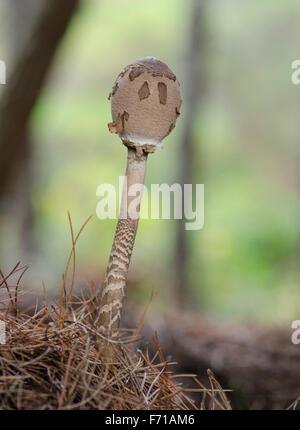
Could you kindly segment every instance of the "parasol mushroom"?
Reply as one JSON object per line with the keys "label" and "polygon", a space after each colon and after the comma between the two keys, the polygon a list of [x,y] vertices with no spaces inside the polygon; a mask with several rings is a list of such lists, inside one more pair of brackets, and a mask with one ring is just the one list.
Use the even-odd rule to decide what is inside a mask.
{"label": "parasol mushroom", "polygon": [[[110,132],[117,133],[128,150],[126,173],[126,180],[123,188],[120,214],[110,255],[102,291],[101,304],[97,321],[98,328],[108,336],[115,337],[118,333],[129,265],[138,225],[140,205],[142,197],[142,189],[145,178],[147,157],[149,153],[154,153],[157,147],[162,147],[161,142],[172,130],[180,113],[181,100],[179,83],[176,77],[166,64],[153,57],[145,57],[124,68],[117,78],[109,97],[111,101],[112,122],[108,124]],[[133,185],[140,185],[138,196],[132,196],[129,189]],[[135,210],[131,210],[133,201]]]}

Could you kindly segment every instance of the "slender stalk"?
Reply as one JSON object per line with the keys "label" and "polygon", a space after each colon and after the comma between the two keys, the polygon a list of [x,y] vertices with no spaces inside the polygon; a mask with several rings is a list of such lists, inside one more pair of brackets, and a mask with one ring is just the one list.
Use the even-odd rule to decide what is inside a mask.
{"label": "slender stalk", "polygon": [[[104,332],[108,337],[117,336],[119,327],[121,315],[129,265],[137,231],[142,195],[142,191],[137,195],[130,196],[130,188],[139,184],[139,186],[144,184],[146,169],[147,156],[148,154],[142,151],[138,152],[136,149],[128,148],[127,164],[120,211],[120,216],[118,221],[107,269],[102,292],[101,305],[98,317],[98,324],[99,330]],[[132,210],[133,206],[136,210],[134,215]]]}

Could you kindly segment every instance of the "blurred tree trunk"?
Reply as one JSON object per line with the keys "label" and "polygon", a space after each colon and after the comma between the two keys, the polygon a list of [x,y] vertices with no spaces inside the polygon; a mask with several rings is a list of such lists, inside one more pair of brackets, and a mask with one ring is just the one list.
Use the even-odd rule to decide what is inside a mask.
{"label": "blurred tree trunk", "polygon": [[7,83],[0,104],[0,201],[2,207],[4,200],[8,204],[18,201],[17,206],[22,223],[21,230],[23,234],[23,242],[29,242],[28,232],[30,232],[33,219],[33,214],[31,200],[31,170],[30,165],[32,148],[30,143],[29,122],[30,115],[44,84],[55,53],[59,43],[78,4],[79,0],[54,0],[48,1],[14,0],[10,5],[15,36],[14,43],[15,59],[13,69],[7,77]]}
{"label": "blurred tree trunk", "polygon": [[[192,0],[191,15],[191,24],[189,40],[189,45],[187,50],[186,63],[187,64],[185,72],[186,82],[184,98],[185,110],[185,118],[180,148],[180,181],[183,190],[184,184],[193,184],[195,164],[194,162],[193,139],[193,129],[197,113],[197,108],[199,101],[201,91],[205,85],[205,78],[200,72],[200,58],[203,59],[205,52],[205,0]],[[182,307],[188,304],[191,291],[191,282],[189,274],[189,262],[191,254],[190,248],[190,244],[188,239],[191,233],[185,230],[185,219],[177,221],[177,240],[175,254],[176,293],[178,306]],[[198,161],[196,169],[202,169]],[[198,147],[202,142],[197,142]]]}
{"label": "blurred tree trunk", "polygon": [[[27,124],[24,133],[23,141],[18,159],[18,166],[16,165],[18,173],[16,180],[12,181],[9,188],[6,193],[10,192],[14,197],[14,201],[10,203],[8,211],[13,214],[13,218],[19,220],[20,241],[20,245],[24,252],[33,251],[34,247],[33,233],[34,223],[34,214],[32,198],[32,144],[30,136],[29,124]],[[8,4],[10,16],[11,28],[10,38],[12,55],[15,62],[17,62],[21,55],[23,50],[28,43],[37,18],[45,6],[45,0],[35,1],[37,0],[10,0]],[[7,200],[10,200],[8,196]]]}

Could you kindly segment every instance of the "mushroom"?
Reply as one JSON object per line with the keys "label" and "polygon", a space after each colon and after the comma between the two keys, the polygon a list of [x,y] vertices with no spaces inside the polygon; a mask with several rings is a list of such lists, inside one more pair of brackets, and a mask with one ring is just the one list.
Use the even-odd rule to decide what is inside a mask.
{"label": "mushroom", "polygon": [[[102,291],[101,302],[97,323],[100,330],[110,337],[118,335],[120,321],[129,265],[138,225],[141,199],[146,170],[147,154],[155,152],[156,148],[162,146],[161,142],[172,130],[180,113],[181,100],[179,84],[176,77],[166,64],[153,57],[145,57],[124,68],[117,78],[109,97],[111,101],[112,122],[108,124],[110,132],[117,133],[128,150],[126,173],[126,180],[123,188],[120,214],[110,255]],[[130,189],[131,185],[140,186],[138,196],[131,196]],[[131,203],[135,203],[135,211],[131,211]]]}

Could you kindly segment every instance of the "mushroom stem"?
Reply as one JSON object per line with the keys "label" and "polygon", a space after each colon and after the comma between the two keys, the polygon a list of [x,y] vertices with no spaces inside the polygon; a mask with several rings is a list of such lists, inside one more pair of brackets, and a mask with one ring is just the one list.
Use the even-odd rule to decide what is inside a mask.
{"label": "mushroom stem", "polygon": [[[146,165],[148,153],[128,147],[128,153],[125,180],[122,193],[122,198],[119,218],[110,255],[102,291],[101,306],[99,311],[98,322],[99,330],[103,331],[107,336],[112,337],[117,336],[119,327],[127,278],[128,270],[133,249],[138,225],[142,195],[142,187],[144,184],[146,169]],[[129,195],[131,186],[136,186],[141,187],[138,195]]]}

